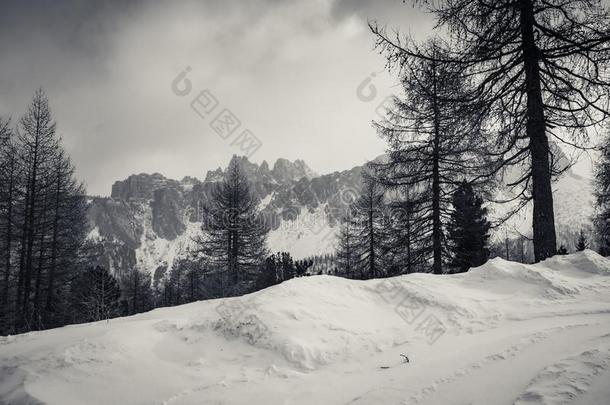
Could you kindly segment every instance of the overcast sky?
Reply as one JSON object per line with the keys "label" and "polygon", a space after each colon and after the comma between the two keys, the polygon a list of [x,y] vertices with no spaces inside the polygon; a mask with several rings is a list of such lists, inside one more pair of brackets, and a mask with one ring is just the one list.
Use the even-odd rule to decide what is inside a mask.
{"label": "overcast sky", "polygon": [[[417,10],[399,0],[251,0],[244,2],[217,0],[181,1],[39,1],[3,2],[0,18],[0,115],[19,118],[37,87],[42,86],[47,92],[58,129],[90,194],[108,195],[112,182],[138,172],[159,172],[176,179],[188,175],[203,177],[207,170],[226,165],[232,154],[240,152],[232,137],[225,141],[210,128],[211,120],[226,107],[242,122],[235,135],[247,128],[263,143],[251,160],[272,163],[279,157],[304,159],[316,172],[323,173],[349,168],[384,152],[384,144],[370,127],[377,107],[392,90],[395,80],[383,71],[385,59],[373,50],[373,38],[366,25],[369,19],[422,36],[431,30],[429,21]],[[190,102],[206,89],[219,101],[216,109],[202,118],[191,109]],[[172,90],[172,80],[189,66],[190,94],[178,97]],[[377,73],[370,83],[378,92],[374,98],[367,83],[362,94],[369,97],[357,97],[357,89],[372,72]]]}

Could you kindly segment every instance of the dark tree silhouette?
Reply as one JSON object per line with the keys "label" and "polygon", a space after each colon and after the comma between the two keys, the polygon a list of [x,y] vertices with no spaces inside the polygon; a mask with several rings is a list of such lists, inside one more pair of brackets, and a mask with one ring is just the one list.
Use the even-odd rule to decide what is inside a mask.
{"label": "dark tree silhouette", "polygon": [[610,135],[606,135],[601,146],[601,155],[595,167],[595,186],[594,190],[596,202],[596,213],[594,219],[595,232],[600,254],[606,256],[610,255]]}
{"label": "dark tree silhouette", "polygon": [[396,270],[392,272],[397,274],[404,273],[411,273],[420,271],[425,268],[427,264],[425,263],[427,248],[429,241],[423,230],[427,226],[426,222],[418,219],[418,207],[407,188],[404,188],[404,191],[397,194],[395,199],[389,203],[390,210],[389,211],[388,235],[387,242],[391,262],[391,266]]}
{"label": "dark tree silhouette", "polygon": [[5,162],[0,167],[0,239],[2,255],[2,261],[0,265],[2,269],[2,273],[0,281],[0,332],[8,330],[12,323],[13,318],[9,304],[9,295],[11,291],[11,285],[13,278],[13,266],[12,262],[13,242],[15,237],[14,230],[15,206],[17,182],[17,170],[13,134],[11,130],[9,121],[0,119],[0,161]]}
{"label": "dark tree silhouette", "polygon": [[583,251],[589,248],[589,242],[584,232],[585,231],[581,229],[579,233],[578,237],[576,241],[575,246],[576,251]]}
{"label": "dark tree silhouette", "polygon": [[446,248],[445,227],[450,213],[451,195],[461,179],[474,177],[486,163],[482,158],[487,147],[484,137],[480,134],[477,120],[466,119],[472,114],[472,106],[453,99],[464,92],[468,84],[461,74],[459,65],[436,62],[449,58],[436,42],[430,42],[425,51],[427,58],[410,58],[409,62],[401,65],[401,78],[405,95],[403,99],[395,98],[393,108],[388,109],[387,120],[376,124],[381,136],[387,140],[389,147],[389,163],[375,165],[381,183],[392,189],[408,189],[411,221],[416,235],[422,243],[418,244],[423,262],[431,261],[433,273],[442,274],[443,264],[451,258]]}
{"label": "dark tree silhouette", "polygon": [[83,270],[72,286],[72,298],[73,302],[72,309],[74,313],[74,321],[79,322],[83,322],[98,321],[115,317],[120,315],[119,305],[121,292],[117,280],[105,269],[99,266]]}
{"label": "dark tree silhouette", "polygon": [[482,198],[476,195],[471,184],[463,182],[454,193],[453,198],[453,209],[448,227],[448,233],[449,243],[453,257],[451,265],[455,272],[466,272],[469,268],[479,266],[485,263],[489,256],[489,250],[487,246],[489,235],[490,223],[486,220],[487,209],[482,207],[483,203]]}
{"label": "dark tree silhouette", "polygon": [[213,271],[227,272],[229,286],[235,286],[246,281],[248,273],[253,273],[263,261],[266,254],[266,236],[268,232],[268,227],[258,212],[257,201],[253,198],[248,181],[240,166],[238,159],[234,156],[230,163],[224,180],[218,183],[212,191],[210,200],[203,205],[204,216],[203,221],[203,236],[199,241],[199,250],[208,260]]}
{"label": "dark tree silhouette", "polygon": [[465,76],[472,80],[473,87],[469,97],[461,97],[464,102],[477,104],[476,119],[495,133],[493,154],[498,162],[492,173],[500,172],[506,166],[522,167],[522,175],[511,184],[523,204],[533,200],[533,236],[535,261],[543,260],[556,252],[556,240],[551,179],[560,169],[549,140],[583,147],[588,143],[588,128],[597,128],[609,116],[610,80],[608,61],[610,54],[610,15],[599,0],[441,0],[432,2],[420,1],[436,18],[438,28],[446,32],[444,48],[448,51],[441,56],[432,55],[409,38],[389,37],[381,27],[371,25],[379,46],[388,53],[390,60],[409,67],[415,60],[427,60],[441,64],[458,65]]}
{"label": "dark tree silhouette", "polygon": [[336,255],[337,274],[347,278],[355,278],[356,265],[358,260],[356,250],[356,235],[352,218],[349,215],[341,220],[338,236],[338,241]]}
{"label": "dark tree silhouette", "polygon": [[151,285],[151,277],[150,273],[142,273],[136,269],[133,269],[121,278],[121,284],[122,298],[126,301],[128,314],[135,314],[147,311],[153,308],[154,303]]}
{"label": "dark tree silhouette", "polygon": [[82,250],[87,228],[85,189],[74,177],[75,169],[63,149],[60,139],[57,135],[47,99],[43,91],[38,90],[26,112],[19,121],[15,131],[8,131],[8,122],[0,121],[0,152],[3,164],[0,170],[0,241],[2,245],[2,276],[0,280],[0,294],[2,305],[0,312],[0,332],[13,333],[64,325],[69,284],[83,263]]}
{"label": "dark tree silhouette", "polygon": [[351,206],[350,225],[354,231],[354,248],[355,258],[354,269],[357,269],[362,279],[380,277],[384,275],[384,262],[386,250],[386,207],[384,199],[384,191],[374,178],[368,175],[363,175],[363,188],[361,194]]}

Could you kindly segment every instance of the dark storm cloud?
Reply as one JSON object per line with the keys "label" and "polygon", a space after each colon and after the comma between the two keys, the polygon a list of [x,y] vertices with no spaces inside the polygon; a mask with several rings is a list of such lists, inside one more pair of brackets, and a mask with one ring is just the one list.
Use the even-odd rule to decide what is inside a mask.
{"label": "dark storm cloud", "polygon": [[[43,86],[47,91],[58,128],[82,178],[93,194],[107,194],[113,181],[135,172],[158,171],[173,177],[188,175],[204,176],[205,170],[225,164],[236,150],[210,130],[209,123],[196,117],[186,100],[177,98],[170,90],[170,82],[186,66],[192,66],[191,79],[197,89],[208,88],[262,140],[264,145],[254,159],[274,161],[278,157],[303,158],[315,169],[323,172],[350,167],[383,152],[383,146],[369,124],[375,117],[375,102],[364,103],[356,97],[356,88],[371,73],[383,70],[383,59],[371,51],[372,39],[366,25],[367,20],[376,19],[383,23],[409,25],[412,8],[394,0],[365,1],[293,0],[253,0],[242,2],[221,0],[191,1],[118,1],[37,0],[33,1],[3,1],[0,10],[0,115],[18,118],[37,87]],[[378,75],[375,82],[381,98],[390,86],[389,78]],[[352,154],[336,154],[349,143]]]}

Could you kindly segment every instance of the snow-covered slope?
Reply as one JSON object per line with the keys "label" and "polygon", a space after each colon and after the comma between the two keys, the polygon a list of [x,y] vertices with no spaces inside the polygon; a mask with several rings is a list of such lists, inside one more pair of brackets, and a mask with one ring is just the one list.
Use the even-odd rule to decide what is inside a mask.
{"label": "snow-covered slope", "polygon": [[315,254],[322,255],[335,252],[337,241],[338,226],[329,224],[327,213],[325,213],[326,203],[312,210],[304,209],[300,212],[296,219],[288,221],[282,221],[277,229],[272,229],[268,235],[267,242],[269,249],[273,252],[281,251],[290,252],[293,257],[297,259],[302,259]]}
{"label": "snow-covered slope", "polygon": [[496,259],[465,274],[446,276],[414,274],[381,280],[357,281],[325,276],[299,278],[247,296],[193,303],[130,317],[9,337],[0,339],[0,403],[97,404],[412,404],[529,404],[548,403],[604,404],[610,394],[610,262],[590,250],[574,255],[557,257],[536,265],[525,265]]}

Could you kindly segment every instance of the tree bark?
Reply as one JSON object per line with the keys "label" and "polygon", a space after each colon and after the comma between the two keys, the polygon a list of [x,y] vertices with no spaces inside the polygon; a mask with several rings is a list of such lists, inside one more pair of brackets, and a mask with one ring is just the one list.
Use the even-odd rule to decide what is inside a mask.
{"label": "tree bark", "polygon": [[34,291],[34,304],[33,306],[36,324],[39,330],[43,328],[40,310],[41,289],[41,285],[43,274],[44,257],[45,249],[46,227],[46,215],[47,207],[45,198],[43,202],[40,226],[40,234],[39,243],[40,245],[38,254],[38,262],[36,271],[36,275]]}
{"label": "tree bark", "polygon": [[[61,170],[58,170],[57,175],[57,180],[55,196],[55,207],[53,229],[51,259],[51,265],[49,271],[48,285],[45,309],[45,322],[49,322],[49,317],[52,312],[53,307],[55,276],[58,252],[57,251],[59,226],[60,206],[61,178]],[[62,165],[60,161],[58,165]]]}
{"label": "tree bark", "polygon": [[553,198],[551,184],[551,172],[549,156],[549,144],[546,132],[546,126],[541,88],[541,83],[539,67],[539,51],[535,43],[534,30],[534,12],[531,0],[520,0],[521,47],[523,52],[527,99],[527,117],[526,132],[530,142],[532,190],[533,204],[533,238],[535,261],[538,262],[552,256],[556,253],[556,238],[554,218]]}
{"label": "tree bark", "polygon": [[371,186],[370,195],[370,201],[368,216],[369,236],[370,234],[369,245],[370,252],[369,257],[369,273],[371,278],[375,278],[377,274],[376,273],[375,259],[376,261],[375,253],[375,240],[374,235],[375,231],[374,220],[374,191],[373,186]]}
{"label": "tree bark", "polygon": [[433,150],[432,197],[432,212],[433,230],[432,234],[433,242],[433,274],[442,274],[442,246],[441,235],[442,231],[440,205],[440,152],[440,116],[438,102],[436,65],[433,62],[433,96],[434,129]]}
{"label": "tree bark", "polygon": [[9,312],[8,303],[9,287],[11,268],[12,239],[13,235],[12,225],[13,221],[13,205],[14,193],[15,171],[15,157],[10,155],[9,159],[7,200],[7,224],[6,233],[5,258],[4,289],[2,295],[2,319],[6,327],[8,327],[8,322]]}

